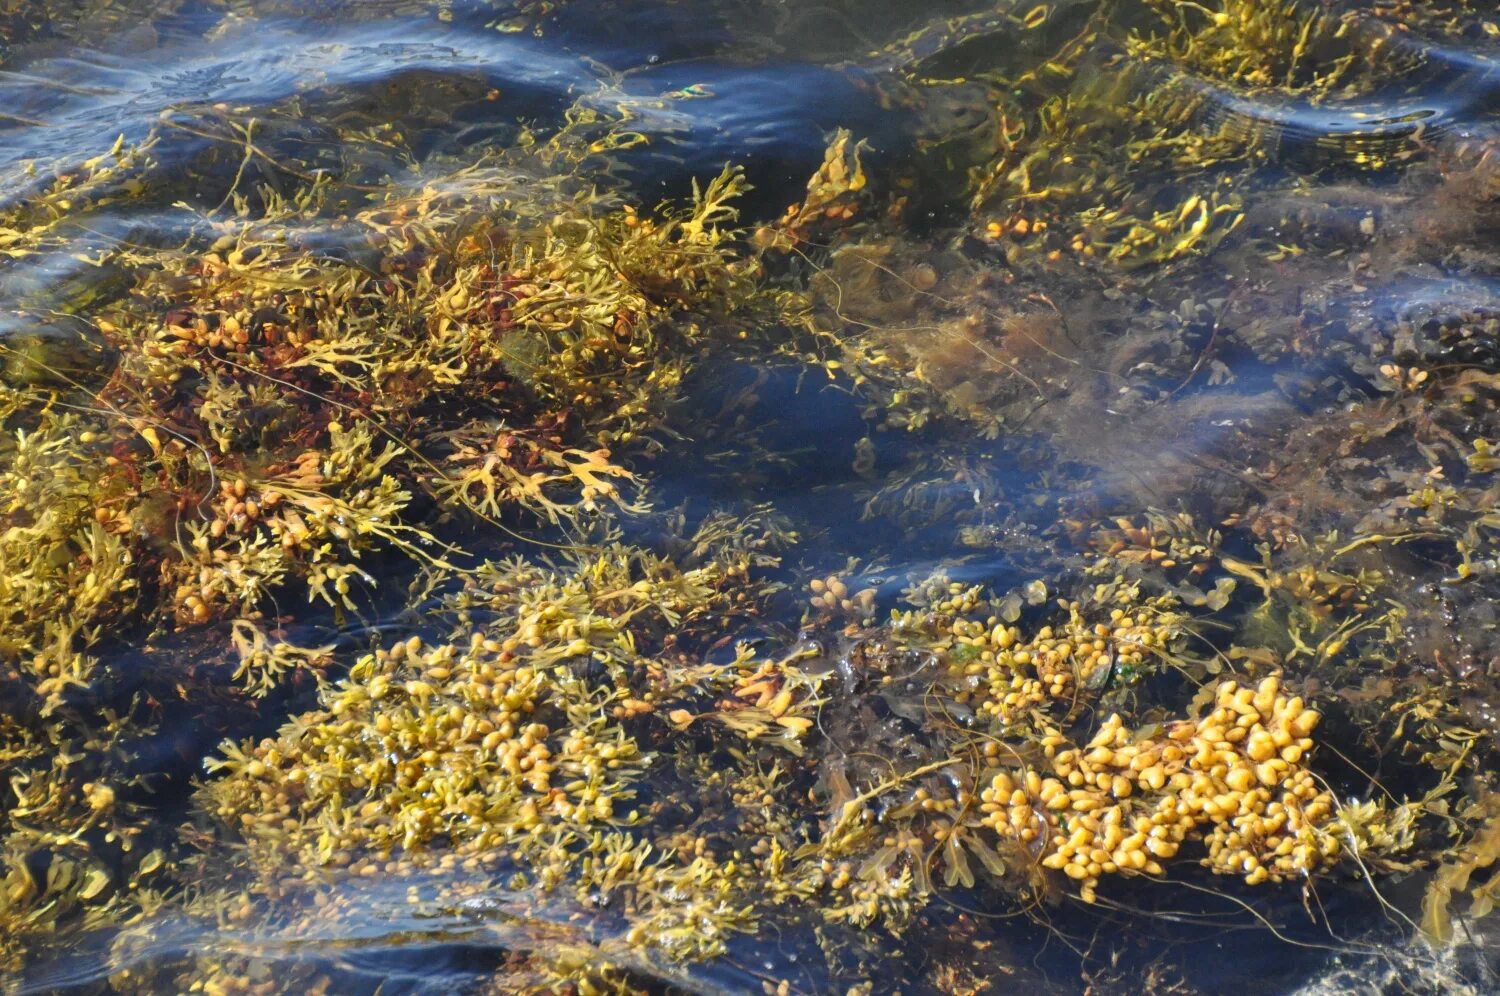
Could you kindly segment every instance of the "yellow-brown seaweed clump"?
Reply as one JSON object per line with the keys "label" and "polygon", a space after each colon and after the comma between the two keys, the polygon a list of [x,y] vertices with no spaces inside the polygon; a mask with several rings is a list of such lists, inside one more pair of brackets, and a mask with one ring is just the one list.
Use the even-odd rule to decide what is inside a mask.
{"label": "yellow-brown seaweed clump", "polygon": [[[107,377],[26,361],[35,376],[0,391],[0,469],[9,499],[0,510],[0,583],[7,597],[0,632],[6,662],[54,709],[62,692],[91,684],[90,650],[105,624],[124,625],[139,606],[149,623],[203,624],[223,617],[254,624],[277,590],[294,583],[341,612],[374,580],[359,559],[392,550],[432,565],[449,549],[429,534],[417,495],[489,523],[522,510],[553,524],[576,523],[610,505],[638,511],[634,476],[618,463],[610,447],[629,444],[653,427],[715,316],[747,302],[754,265],[731,249],[733,201],[747,186],[733,169],[697,189],[691,206],[645,213],[598,192],[574,194],[564,174],[527,186],[527,198],[514,198],[528,156],[568,163],[583,155],[567,132],[503,162],[464,167],[413,192],[397,190],[339,221],[357,258],[323,256],[306,241],[309,228],[326,222],[333,184],[322,179],[285,196],[266,189],[258,212],[237,195],[232,211],[195,219],[195,236],[182,248],[114,247],[106,258],[129,278],[129,294],[91,313],[97,348],[112,353]],[[244,682],[257,693],[270,691],[281,672],[242,666]]]}
{"label": "yellow-brown seaweed clump", "polygon": [[1202,863],[1216,873],[1240,875],[1250,884],[1309,876],[1340,853],[1338,839],[1327,829],[1336,804],[1305,764],[1319,716],[1298,697],[1285,695],[1274,675],[1252,689],[1227,680],[1216,688],[1213,709],[1198,721],[1176,721],[1150,736],[1134,739],[1118,714],[1112,714],[1086,746],[1072,747],[1058,734],[1043,740],[1051,774],[1040,775],[1036,769],[997,773],[981,794],[986,822],[1003,836],[1015,836],[1042,849],[1041,863],[1079,881],[1082,898],[1092,903],[1101,875],[1164,874],[1161,862],[1176,857],[1186,840],[1201,841],[1208,851]]}
{"label": "yellow-brown seaweed clump", "polygon": [[310,901],[326,914],[339,907],[350,877],[411,882],[426,905],[451,906],[475,899],[453,870],[473,876],[477,893],[525,889],[523,901],[582,917],[617,893],[627,897],[627,926],[603,948],[618,954],[656,950],[671,959],[702,959],[720,952],[729,933],[753,927],[756,865],[679,823],[656,824],[664,799],[642,805],[636,794],[644,777],[665,778],[673,764],[697,763],[696,746],[721,745],[743,760],[762,752],[796,755],[812,727],[818,680],[796,669],[797,653],[768,661],[741,645],[729,662],[709,665],[700,656],[776,588],[752,576],[781,539],[768,521],[759,530],[713,516],[688,538],[676,564],[641,549],[612,545],[581,555],[564,570],[518,560],[487,565],[437,601],[436,617],[454,623],[454,640],[429,644],[414,636],[379,647],[319,691],[319,707],[293,717],[276,736],[257,743],[226,743],[197,801],[247,854],[245,886],[297,910]]}
{"label": "yellow-brown seaweed clump", "polygon": [[434,848],[464,855],[534,840],[544,832],[630,826],[641,816],[629,807],[635,780],[655,759],[649,743],[703,720],[737,737],[793,746],[812,724],[804,715],[815,702],[815,684],[785,662],[762,661],[742,650],[730,665],[710,668],[680,654],[755,606],[764,590],[748,578],[757,544],[732,536],[743,545],[712,543],[719,555],[685,572],[643,551],[611,547],[562,574],[522,562],[489,565],[477,581],[447,597],[447,611],[467,638],[427,647],[417,636],[381,648],[355,662],[346,677],[322,689],[319,709],[295,717],[280,735],[255,745],[228,743],[215,767],[226,774],[203,787],[203,806],[245,839],[263,867],[349,867],[358,872]]}
{"label": "yellow-brown seaweed clump", "polygon": [[957,701],[973,703],[979,715],[1011,723],[1034,707],[1052,702],[1067,702],[1102,686],[1114,671],[1126,681],[1154,663],[1182,634],[1185,617],[1173,608],[1173,598],[1141,600],[1130,609],[1114,608],[1096,622],[1086,618],[1078,601],[1067,603],[1067,617],[1024,637],[1017,626],[989,620],[955,620],[953,627],[955,654],[949,655],[948,670],[965,685],[954,693]]}
{"label": "yellow-brown seaweed clump", "polygon": [[270,843],[279,854],[296,854],[310,868],[351,864],[356,873],[380,867],[353,857],[364,852],[387,857],[395,848],[416,853],[437,843],[480,852],[546,825],[582,828],[629,817],[614,808],[631,797],[627,785],[645,761],[633,739],[599,717],[589,689],[565,671],[548,671],[526,665],[495,642],[477,638],[467,648],[446,644],[424,649],[415,638],[364,658],[324,701],[324,712],[299,717],[300,737],[265,742],[250,750],[231,749],[224,763],[232,777],[212,783],[209,793],[218,817],[239,826],[247,840]]}
{"label": "yellow-brown seaweed clump", "polygon": [[426,534],[406,514],[417,489],[490,519],[524,507],[555,523],[626,498],[618,490],[632,475],[611,462],[608,446],[640,432],[676,381],[675,351],[701,333],[690,320],[669,329],[667,318],[705,302],[725,308],[738,278],[719,227],[734,216],[727,204],[745,185],[729,170],[699,192],[694,208],[655,219],[558,197],[552,216],[533,217],[541,203],[508,214],[502,203],[514,181],[499,170],[471,167],[423,191],[357,213],[351,235],[380,253],[375,267],[323,259],[297,245],[292,227],[319,212],[325,194],[317,188],[257,219],[216,222],[217,239],[208,252],[162,253],[128,260],[140,275],[132,298],[100,324],[120,363],[100,397],[128,431],[132,447],[116,455],[176,500],[176,508],[152,509],[141,488],[106,507],[110,531],[180,533],[179,555],[158,559],[180,623],[253,612],[272,588],[298,577],[330,604],[348,606],[350,586],[368,578],[352,563],[363,551],[394,547],[424,561]]}

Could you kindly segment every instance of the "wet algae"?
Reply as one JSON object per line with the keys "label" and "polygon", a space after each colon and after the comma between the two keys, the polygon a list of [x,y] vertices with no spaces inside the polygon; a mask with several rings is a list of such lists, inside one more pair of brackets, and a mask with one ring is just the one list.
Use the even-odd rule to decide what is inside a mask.
{"label": "wet algae", "polygon": [[[300,96],[263,106],[183,105],[86,158],[32,161],[0,205],[10,324],[0,339],[0,752],[9,796],[0,828],[0,971],[17,991],[352,992],[395,976],[445,992],[981,992],[1023,981],[1057,991],[1208,991],[1292,951],[1273,988],[1345,982],[1435,991],[1492,986],[1500,689],[1495,671],[1500,414],[1496,139],[1489,124],[1407,115],[1369,122],[1366,107],[1422,100],[1462,49],[1471,89],[1491,85],[1476,44],[1500,30],[1471,6],[1365,9],[1229,0],[1219,3],[958,6],[926,25],[833,7],[815,39],[800,18],[770,18],[763,51],[862,53],[835,61],[906,127],[899,150],[838,130],[774,212],[751,214],[748,173],[733,164],[654,201],[633,157],[674,149],[673,104],[715,98],[692,88],[642,96],[629,73],[606,72],[551,119],[518,118],[474,147],[419,155],[398,127],[333,116],[309,139]],[[582,4],[417,6],[402,16],[546,38]],[[10,45],[94,23],[57,8],[52,19],[0,11]],[[1229,932],[1254,937],[1244,965],[1197,965],[1189,946]],[[790,397],[836,396],[840,419],[763,412],[783,381]],[[114,237],[108,219],[123,207],[173,219],[150,235]],[[729,36],[776,5],[723,4],[713,22]],[[37,281],[65,259],[90,281]],[[711,499],[672,491],[687,465]],[[813,462],[774,427],[817,438]]]}

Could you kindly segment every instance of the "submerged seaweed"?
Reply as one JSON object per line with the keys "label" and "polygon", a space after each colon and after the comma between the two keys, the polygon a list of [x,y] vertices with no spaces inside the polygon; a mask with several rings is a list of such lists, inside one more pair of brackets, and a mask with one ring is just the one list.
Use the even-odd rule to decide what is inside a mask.
{"label": "submerged seaweed", "polygon": [[[1424,84],[1464,33],[1496,33],[1466,7],[1348,13],[1295,1],[956,8],[926,26],[895,16],[866,26],[893,35],[846,73],[910,128],[899,156],[858,132],[835,130],[807,182],[765,210],[741,167],[717,165],[658,204],[641,194],[641,149],[668,161],[706,84],[647,95],[633,75],[605,72],[548,122],[521,115],[471,150],[417,151],[397,127],[349,115],[310,124],[297,97],[264,108],[180,105],[95,157],[35,164],[0,205],[0,275],[21,324],[0,339],[0,757],[12,799],[0,821],[0,970],[33,989],[70,955],[95,960],[89,981],[120,991],[348,991],[375,988],[360,945],[448,943],[503,953],[461,973],[474,991],[629,992],[674,987],[871,992],[873,966],[909,991],[978,991],[1035,965],[1042,984],[1213,988],[1218,976],[1161,945],[1152,927],[1241,931],[1383,969],[1403,962],[1483,988],[1494,949],[1481,932],[1495,900],[1497,422],[1494,139],[1395,121],[1343,128],[1324,116]],[[497,11],[418,4],[424,25],[472,19],[490,33],[547,33],[569,6],[527,3]],[[0,11],[4,38],[85,28],[61,7],[44,19]],[[167,220],[150,236],[119,238],[104,219],[127,208]],[[764,46],[818,51],[786,11]],[[726,31],[765,4],[715,10]]]}

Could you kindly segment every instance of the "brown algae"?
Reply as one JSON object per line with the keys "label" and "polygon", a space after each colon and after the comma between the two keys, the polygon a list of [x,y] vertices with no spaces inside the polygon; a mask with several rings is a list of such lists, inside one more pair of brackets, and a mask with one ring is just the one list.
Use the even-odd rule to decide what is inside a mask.
{"label": "brown algae", "polygon": [[[19,980],[81,943],[108,949],[114,991],[336,991],[361,984],[338,959],[275,957],[314,931],[477,922],[508,952],[476,989],[624,993],[735,970],[772,935],[808,957],[811,985],[856,987],[903,945],[946,952],[905,979],[915,989],[974,990],[1033,958],[993,946],[1022,920],[1073,945],[1104,923],[1133,943],[1153,892],[1233,904],[1237,924],[1332,926],[1324,893],[1392,911],[1393,934],[1446,945],[1495,905],[1495,578],[1498,302],[1446,301],[1458,274],[1494,274],[1494,139],[1306,142],[1227,109],[1266,95],[1319,107],[1379,92],[1373,57],[1391,50],[1391,74],[1418,80],[1427,50],[1373,21],[1291,3],[1225,2],[1077,12],[1043,6],[948,20],[885,47],[881,100],[908,109],[984,95],[979,129],[916,138],[909,158],[877,169],[871,143],[837,130],[795,205],[739,227],[749,182],[731,166],[652,206],[617,178],[654,105],[609,83],[571,105],[554,131],[522,126],[507,144],[375,182],[274,160],[231,109],[174,110],[151,137],[35,179],[2,207],[0,251],[17,267],[72,251],[111,280],[69,304],[77,340],[6,337],[0,403],[0,752],[10,799],[0,826],[0,966]],[[869,557],[847,559],[777,505],[663,509],[653,460],[689,453],[698,375],[725,361],[786,370],[851,399],[850,476],[809,490],[869,526]],[[184,133],[279,179],[233,185],[217,207],[184,208],[183,238],[161,246],[80,235],[93,215],[154,196],[164,148]],[[162,744],[188,714],[215,730],[218,749],[184,747],[192,790]],[[998,22],[1048,53],[1037,66],[984,47]],[[747,431],[730,462],[798,465]],[[1399,311],[1372,285],[1383,274],[1431,291]],[[1397,909],[1386,883],[1417,874],[1423,909]],[[790,993],[791,962],[739,976]],[[1107,976],[1112,949],[1077,956],[1079,979]],[[1320,180],[1339,169],[1391,179],[1389,190]],[[152,949],[164,924],[194,938],[183,955]],[[341,138],[395,156],[402,138],[381,132]],[[1425,27],[1444,37],[1464,15],[1439,11]],[[723,409],[753,403],[766,372]],[[552,8],[526,4],[528,30]]]}

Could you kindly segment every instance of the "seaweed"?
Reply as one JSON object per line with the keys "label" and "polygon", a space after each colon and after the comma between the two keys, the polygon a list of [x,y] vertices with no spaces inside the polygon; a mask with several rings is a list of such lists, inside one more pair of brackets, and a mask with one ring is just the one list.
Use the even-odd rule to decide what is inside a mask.
{"label": "seaweed", "polygon": [[[941,937],[920,984],[977,991],[1003,959],[980,920],[1014,917],[1073,944],[1069,929],[1125,930],[1147,883],[1238,904],[1235,925],[1263,915],[1238,895],[1303,906],[1314,929],[1333,926],[1318,890],[1347,890],[1401,919],[1382,891],[1393,876],[1423,875],[1427,938],[1452,945],[1454,917],[1492,910],[1497,429],[1493,309],[1435,301],[1396,314],[1368,285],[1370,269],[1423,281],[1495,264],[1479,223],[1494,197],[1489,147],[1448,144],[1435,164],[1363,132],[1302,163],[1275,114],[1234,113],[1258,94],[1312,106],[1375,92],[1360,55],[1392,49],[1400,73],[1417,73],[1420,53],[1367,19],[1298,4],[1249,1],[1072,11],[1004,6],[920,29],[864,64],[902,113],[980,97],[983,113],[932,117],[894,162],[847,129],[829,134],[822,163],[780,217],[740,219],[747,174],[729,165],[670,202],[646,204],[621,176],[647,135],[640,92],[611,77],[548,126],[517,123],[514,142],[459,159],[414,156],[397,134],[333,123],[329,142],[369,154],[283,162],[274,137],[293,112],[180,107],[138,144],[43,169],[0,210],[0,247],[13,273],[55,253],[83,254],[101,278],[28,337],[5,340],[0,442],[0,758],[13,799],[1,821],[0,963],[19,974],[72,944],[108,946],[115,990],[359,989],[355,967],[301,950],[312,928],[471,926],[508,953],[480,988],[592,992],[691,984],[777,933],[828,987]],[[748,427],[702,429],[691,376],[720,360],[779,370],[850,397],[849,473],[819,478],[812,499],[863,517],[871,547],[851,557],[743,489],[664,510],[655,470]],[[94,238],[89,216],[158,196],[164,145],[203,144],[189,175],[234,172],[157,245]],[[713,458],[741,483],[802,466],[758,439],[736,439]],[[1307,177],[1327,165],[1399,171],[1388,198],[1352,180],[1336,201]],[[168,757],[171,725],[190,713],[220,745]],[[543,5],[523,5],[503,29],[550,25]],[[1085,978],[1117,971],[1091,948],[1077,957]],[[996,31],[1026,36],[1015,52],[993,53]],[[889,563],[919,564],[898,596]],[[154,930],[192,940],[164,954]]]}

